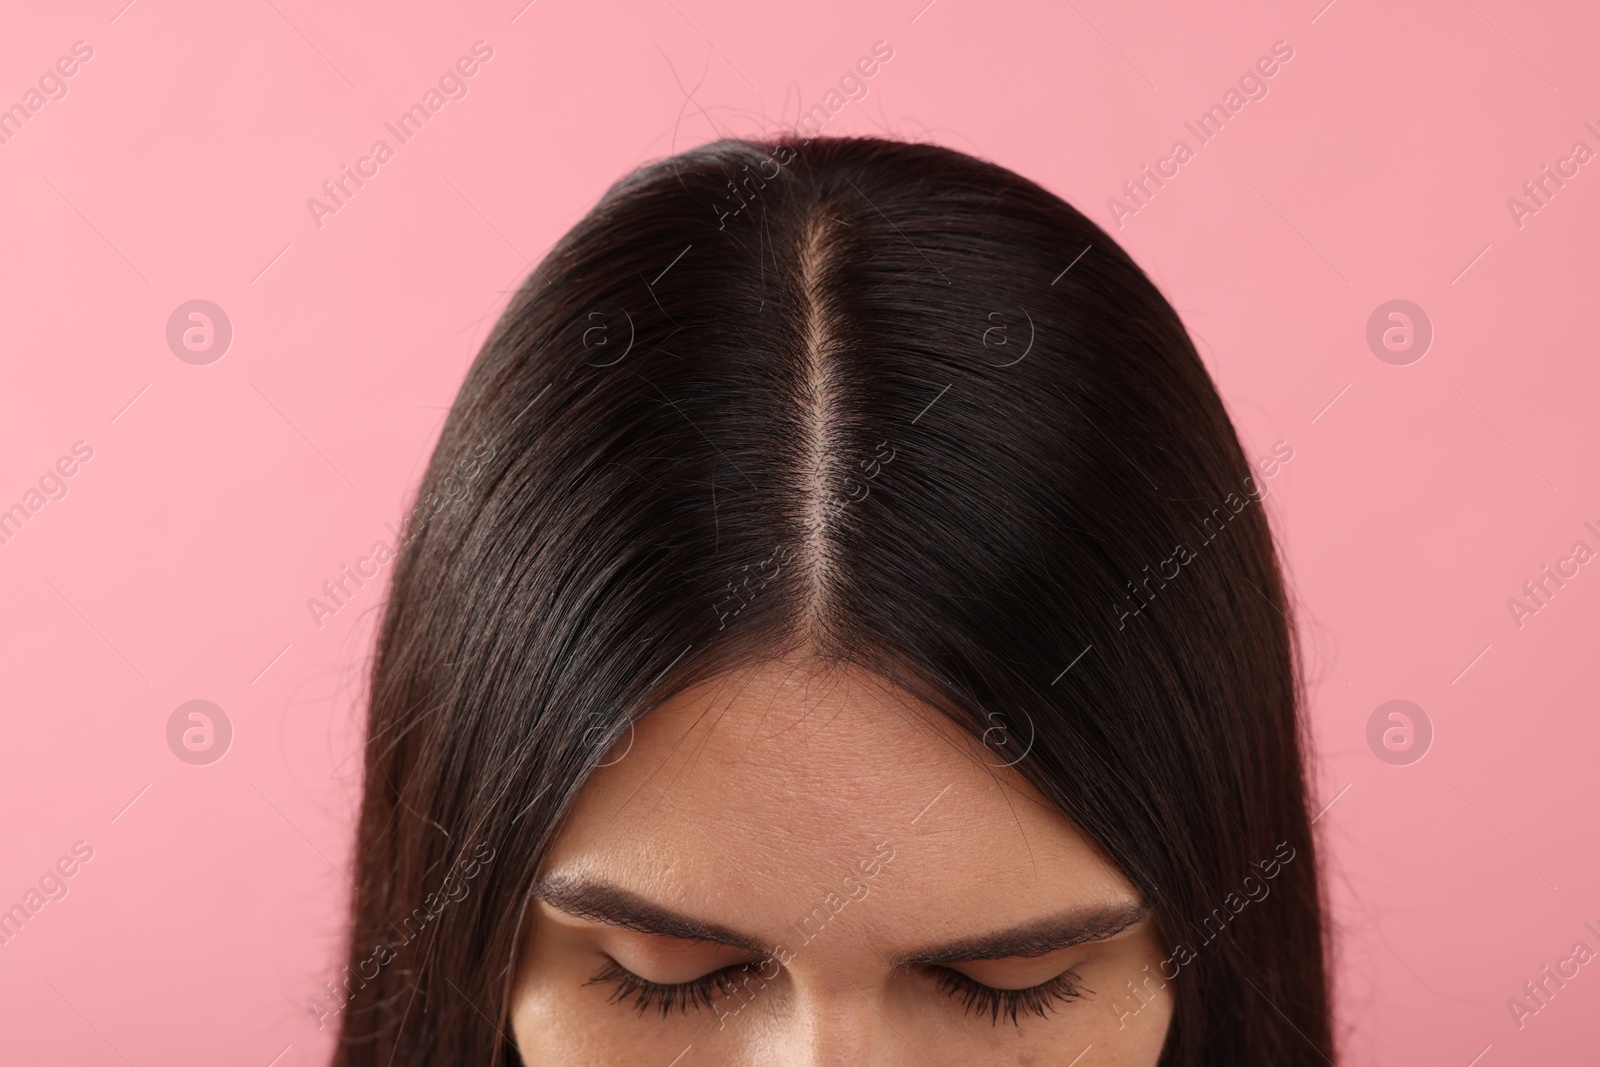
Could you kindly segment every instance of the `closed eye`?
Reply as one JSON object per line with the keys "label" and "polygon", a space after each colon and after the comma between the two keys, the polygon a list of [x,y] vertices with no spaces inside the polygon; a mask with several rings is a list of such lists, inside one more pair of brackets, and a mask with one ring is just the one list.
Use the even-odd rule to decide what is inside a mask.
{"label": "closed eye", "polygon": [[[662,1017],[712,1009],[719,1000],[733,997],[736,987],[751,989],[751,975],[740,977],[738,972],[750,970],[750,964],[737,964],[715,970],[687,982],[662,983],[643,978],[611,959],[584,985],[607,984],[613,988],[607,1003],[630,1003],[641,1016],[655,1010]],[[949,967],[931,966],[925,969],[941,992],[960,1003],[966,1014],[989,1015],[993,1026],[1003,1017],[1018,1025],[1023,1014],[1046,1018],[1061,1005],[1093,994],[1071,968],[1035,985],[1014,990],[989,986]],[[766,983],[757,974],[755,991]]]}
{"label": "closed eye", "polygon": [[1018,989],[1005,989],[986,985],[958,971],[945,967],[931,967],[932,975],[940,991],[960,1002],[967,1014],[990,1014],[992,1025],[996,1025],[1002,1016],[1019,1025],[1018,1013],[1028,1013],[1044,1019],[1062,1004],[1092,995],[1093,991],[1083,986],[1080,977],[1070,968],[1053,977],[1035,985]]}
{"label": "closed eye", "polygon": [[[749,983],[749,977],[737,977],[739,971],[747,969],[751,966],[743,963],[727,966],[686,982],[676,983],[659,983],[644,978],[630,971],[614,960],[608,960],[605,967],[583,985],[608,984],[614,987],[607,1003],[631,1002],[640,1015],[656,1009],[663,1018],[674,1012],[686,1015],[692,1010],[711,1009],[720,998],[731,996],[735,988]],[[758,974],[754,980],[761,982]]]}

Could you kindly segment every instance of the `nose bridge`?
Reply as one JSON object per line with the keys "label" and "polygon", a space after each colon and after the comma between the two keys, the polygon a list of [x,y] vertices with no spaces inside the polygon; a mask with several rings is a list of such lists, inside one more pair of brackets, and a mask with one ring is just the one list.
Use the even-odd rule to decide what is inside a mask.
{"label": "nose bridge", "polygon": [[777,1055],[762,1061],[787,1067],[908,1067],[929,1062],[907,1039],[904,1024],[895,1024],[882,990],[841,981],[825,989],[804,991],[796,999],[794,1009],[774,1031],[774,1039],[781,1047]]}

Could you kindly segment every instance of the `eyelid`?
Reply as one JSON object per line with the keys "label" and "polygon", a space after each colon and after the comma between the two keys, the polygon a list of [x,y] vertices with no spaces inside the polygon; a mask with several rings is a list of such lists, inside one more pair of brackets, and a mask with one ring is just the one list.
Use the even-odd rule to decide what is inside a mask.
{"label": "eyelid", "polygon": [[948,966],[925,965],[931,971],[939,990],[962,1004],[966,1014],[991,1014],[991,1024],[997,1025],[1001,1015],[1007,1016],[1013,1024],[1021,1025],[1018,1015],[1023,1010],[1044,1020],[1060,1005],[1092,995],[1094,991],[1084,986],[1074,967],[1069,967],[1034,985],[1013,989],[990,986]]}
{"label": "eyelid", "polygon": [[[981,974],[991,968],[997,967],[1003,971],[1020,970],[1027,972],[1048,971],[1051,977],[1069,969],[1082,967],[1101,957],[1102,942],[1092,942],[1068,946],[1037,955],[996,957],[984,959],[958,960],[926,965],[954,970],[986,985],[994,984],[977,975],[968,973],[967,969],[975,969]],[[1006,988],[996,984],[993,988]]]}
{"label": "eyelid", "polygon": [[715,994],[727,994],[731,987],[731,972],[740,965],[732,965],[714,970],[686,982],[660,983],[639,976],[613,959],[608,959],[606,965],[583,985],[610,983],[614,988],[607,1002],[615,1004],[631,999],[639,1014],[644,1015],[654,1006],[663,1018],[676,1010],[687,1016],[691,1007],[698,1011],[712,1006]]}
{"label": "eyelid", "polygon": [[[772,955],[753,961],[738,961],[681,982],[657,982],[639,975],[609,956],[600,972],[583,984],[611,983],[615,988],[608,1002],[615,1003],[631,999],[642,1016],[655,1006],[663,1017],[676,1010],[687,1016],[691,1007],[697,1011],[714,1007],[715,996],[733,996],[735,986],[749,987],[754,980],[759,988],[776,978],[781,966]],[[770,962],[776,967],[770,976],[763,975],[760,969]],[[750,976],[740,976],[747,968],[752,972]]]}
{"label": "eyelid", "polygon": [[670,969],[680,972],[699,968],[698,973],[708,973],[713,970],[755,961],[754,955],[745,949],[716,942],[674,938],[666,935],[632,931],[620,928],[604,928],[595,932],[590,941],[598,951],[643,968],[647,971]]}
{"label": "eyelid", "polygon": [[[758,964],[762,957],[746,948],[718,941],[684,937],[620,925],[571,913],[539,900],[545,918],[585,951],[619,964],[641,980],[661,985],[670,985],[696,981],[717,970]],[[687,970],[693,977],[656,980],[644,976],[652,974],[683,975]]]}

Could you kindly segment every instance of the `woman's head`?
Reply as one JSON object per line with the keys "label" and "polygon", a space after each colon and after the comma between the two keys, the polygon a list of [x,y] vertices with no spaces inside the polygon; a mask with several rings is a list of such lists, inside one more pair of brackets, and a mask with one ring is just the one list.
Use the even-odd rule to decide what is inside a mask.
{"label": "woman's head", "polygon": [[1292,447],[1248,460],[1178,317],[1128,255],[1070,205],[1005,169],[943,148],[871,139],[715,143],[645,167],[621,181],[557,244],[513,301],[467,376],[420,490],[431,517],[409,533],[386,608],[373,675],[350,966],[340,989],[341,1063],[666,1063],[688,1047],[687,1063],[1067,1063],[1088,1045],[1105,1064],[1314,1063],[1331,1054],[1316,866],[1305,803],[1295,662],[1287,604],[1261,499]]}

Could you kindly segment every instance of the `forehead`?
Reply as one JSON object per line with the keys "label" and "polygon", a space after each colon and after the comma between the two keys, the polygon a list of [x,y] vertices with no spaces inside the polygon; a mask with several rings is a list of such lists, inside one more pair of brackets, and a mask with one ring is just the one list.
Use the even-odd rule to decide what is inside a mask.
{"label": "forehead", "polygon": [[934,710],[864,672],[773,661],[718,678],[667,701],[636,724],[633,737],[617,744],[586,784],[547,860],[544,871],[599,877],[700,915],[725,915],[731,898],[749,929],[759,929],[775,916],[802,914],[826,892],[849,892],[875,866],[874,883],[893,886],[905,913],[933,918],[980,907],[990,926],[1025,921],[1052,907],[1130,899],[1133,889],[1069,822],[1000,759]]}

